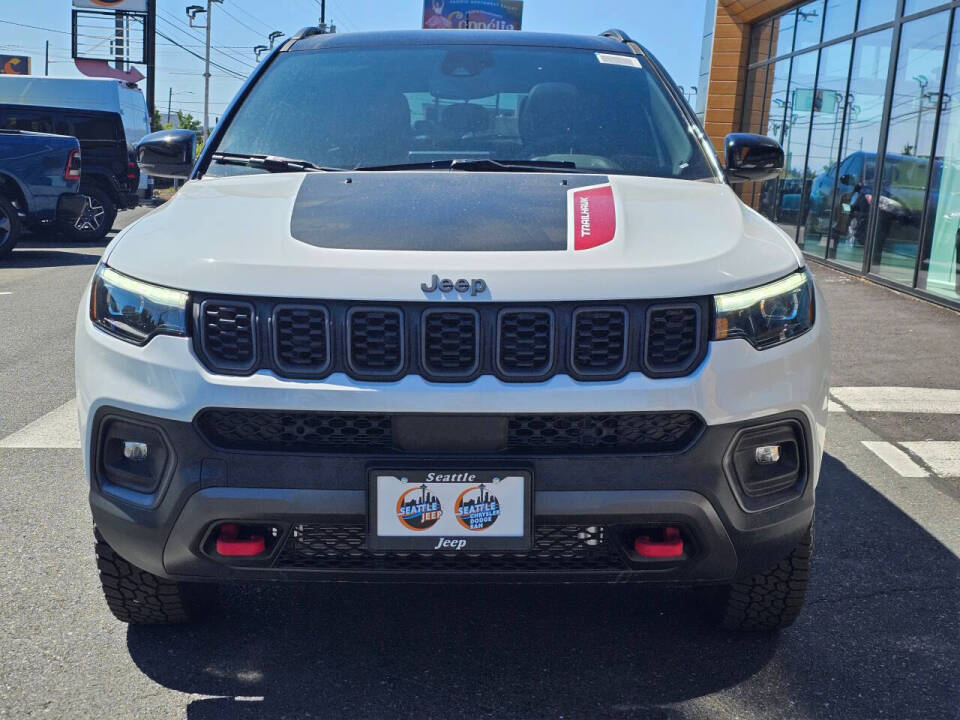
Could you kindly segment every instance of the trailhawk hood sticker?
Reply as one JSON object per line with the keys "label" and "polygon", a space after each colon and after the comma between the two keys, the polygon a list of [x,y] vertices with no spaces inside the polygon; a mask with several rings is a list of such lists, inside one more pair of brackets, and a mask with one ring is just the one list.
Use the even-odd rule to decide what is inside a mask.
{"label": "trailhawk hood sticker", "polygon": [[291,215],[291,236],[316,247],[358,250],[452,251],[559,251],[588,249],[612,241],[616,226],[612,191],[606,176],[566,174],[435,172],[356,173],[315,173],[304,176]]}

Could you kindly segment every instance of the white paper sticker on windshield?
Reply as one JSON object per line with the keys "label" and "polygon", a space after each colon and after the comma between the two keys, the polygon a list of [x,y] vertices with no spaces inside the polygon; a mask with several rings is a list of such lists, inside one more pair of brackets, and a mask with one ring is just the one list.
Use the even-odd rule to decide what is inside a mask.
{"label": "white paper sticker on windshield", "polygon": [[619,65],[638,68],[642,68],[639,59],[633,56],[621,55],[617,54],[601,53],[597,52],[596,55],[600,63]]}

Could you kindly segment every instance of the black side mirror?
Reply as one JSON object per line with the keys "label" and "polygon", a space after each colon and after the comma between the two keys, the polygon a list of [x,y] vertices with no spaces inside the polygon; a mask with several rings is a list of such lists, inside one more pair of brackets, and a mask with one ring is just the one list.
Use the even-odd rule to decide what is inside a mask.
{"label": "black side mirror", "polygon": [[852,186],[856,184],[856,179],[853,175],[849,174],[845,174],[840,177],[840,184],[847,186]]}
{"label": "black side mirror", "polygon": [[180,179],[185,179],[189,177],[195,162],[196,142],[196,135],[193,131],[182,129],[175,129],[156,132],[144,136],[137,145],[137,161],[142,171],[150,176]]}
{"label": "black side mirror", "polygon": [[725,137],[726,180],[730,183],[761,181],[777,177],[784,168],[784,153],[779,143],[767,136],[743,133],[733,133]]}

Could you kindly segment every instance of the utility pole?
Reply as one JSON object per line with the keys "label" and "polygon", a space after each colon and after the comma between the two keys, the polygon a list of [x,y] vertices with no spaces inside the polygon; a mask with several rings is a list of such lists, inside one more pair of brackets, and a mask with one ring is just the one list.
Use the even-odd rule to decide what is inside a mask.
{"label": "utility pole", "polygon": [[45,76],[49,76],[49,41],[47,39],[45,49]]}
{"label": "utility pole", "polygon": [[[205,28],[205,61],[204,84],[204,106],[202,136],[204,141],[209,137],[209,109],[210,65],[212,10],[212,4],[224,0],[207,0],[205,10],[202,6],[196,5],[185,8],[192,28]],[[206,21],[204,26],[194,26],[194,18],[201,13],[206,13]]]}
{"label": "utility pole", "polygon": [[171,124],[171,115],[172,93],[172,86],[170,86],[168,94],[168,101],[167,124]]}
{"label": "utility pole", "polygon": [[147,12],[145,32],[145,54],[147,74],[147,83],[146,100],[151,127],[155,113],[155,84],[156,46],[156,0],[147,0]]}

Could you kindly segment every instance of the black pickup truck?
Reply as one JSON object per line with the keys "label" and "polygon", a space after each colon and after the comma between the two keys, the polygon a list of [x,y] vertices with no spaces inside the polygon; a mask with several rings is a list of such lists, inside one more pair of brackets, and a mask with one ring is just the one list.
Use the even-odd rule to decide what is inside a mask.
{"label": "black pickup truck", "polygon": [[78,140],[72,137],[20,131],[0,130],[0,259],[10,253],[18,241],[23,229],[55,223],[70,225],[76,222],[85,207],[85,198],[78,193],[81,175],[81,152]]}

